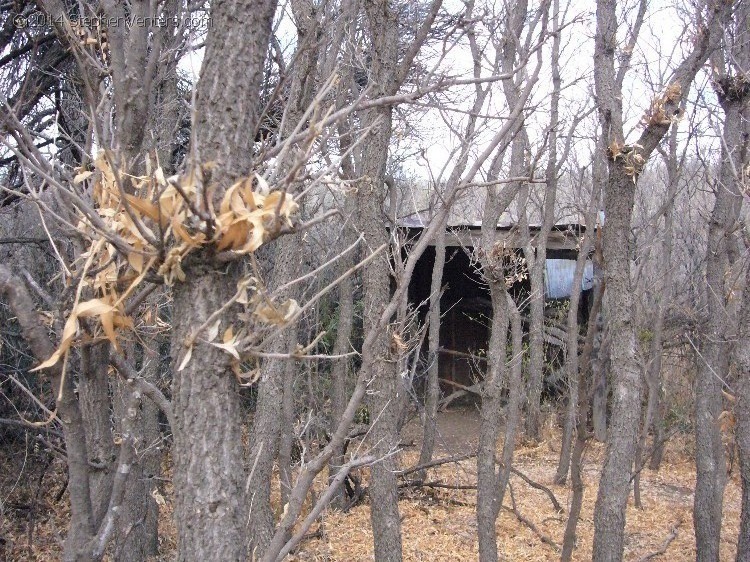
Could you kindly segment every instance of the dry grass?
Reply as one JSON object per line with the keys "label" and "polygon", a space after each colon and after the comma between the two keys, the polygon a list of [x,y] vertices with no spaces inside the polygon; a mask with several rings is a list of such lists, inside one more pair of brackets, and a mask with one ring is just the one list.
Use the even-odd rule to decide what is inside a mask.
{"label": "dry grass", "polygon": [[[636,509],[630,500],[627,516],[625,559],[634,561],[659,550],[676,525],[677,534],[664,555],[653,559],[675,561],[695,559],[692,507],[695,472],[694,464],[683,452],[688,448],[683,441],[676,441],[669,446],[664,465],[658,473],[645,470],[641,478],[643,510]],[[478,554],[475,514],[476,495],[473,490],[442,490],[413,491],[399,503],[402,519],[404,560],[417,561],[476,559]],[[329,512],[322,521],[323,538],[308,541],[295,555],[294,560],[358,561],[373,560],[372,536],[369,521],[369,506],[363,505],[347,513]],[[503,511],[497,521],[498,549],[504,560],[543,561],[559,559],[559,552],[547,545],[528,527],[518,521],[513,513]],[[567,514],[557,514],[545,494],[532,488],[514,475],[511,482],[519,512],[534,523],[538,530],[561,546]],[[604,449],[600,443],[588,447],[584,461],[585,493],[574,560],[591,560],[593,535],[593,512]],[[550,487],[566,510],[572,497],[568,487],[551,485],[559,455],[551,439],[537,445],[519,447],[514,466],[536,481]],[[726,487],[722,536],[722,560],[733,560],[739,528],[741,490],[736,472]],[[439,480],[451,484],[476,484],[476,461],[468,460],[429,471],[429,480]],[[403,454],[402,464],[408,465],[416,459],[416,452]],[[505,505],[510,506],[510,496],[506,494]]]}
{"label": "dry grass", "polygon": [[[627,517],[625,559],[635,561],[659,549],[678,523],[677,537],[669,544],[666,554],[654,560],[694,560],[695,554],[692,518],[692,505],[695,471],[689,454],[691,448],[688,439],[676,439],[669,444],[662,469],[657,473],[645,469],[642,476],[642,496],[645,510],[637,510],[630,501]],[[406,490],[399,505],[402,517],[404,559],[411,561],[477,559],[477,540],[475,515],[476,493],[469,490],[423,490]],[[0,534],[6,541],[4,549],[0,546],[0,560],[19,560],[50,561],[59,559],[68,516],[66,498],[56,504],[52,501],[64,482],[64,466],[56,460],[46,473],[35,511],[35,526],[32,545],[28,545],[28,512],[17,507],[31,504],[36,489],[10,488],[18,473],[12,474],[7,463],[1,464],[0,497],[4,503],[0,520]],[[324,515],[320,528],[323,537],[307,540],[291,559],[296,560],[356,561],[373,560],[369,507],[365,504],[345,513],[331,510]],[[499,551],[503,560],[542,561],[559,559],[559,553],[552,547],[544,544],[536,534],[509,512],[503,510],[497,522]],[[544,442],[533,445],[519,445],[514,466],[536,481],[549,486],[566,509],[572,497],[568,487],[551,485],[558,456],[556,432],[549,432]],[[557,514],[546,496],[513,475],[511,482],[518,510],[555,543],[561,544],[567,514]],[[578,527],[578,544],[574,556],[575,560],[590,560],[593,534],[593,511],[600,467],[604,452],[602,444],[588,446],[584,460],[585,496],[581,520]],[[722,532],[722,560],[733,560],[739,525],[741,492],[736,469],[726,488],[724,526]],[[474,459],[455,464],[445,465],[429,471],[429,479],[452,484],[476,484],[476,467]],[[174,527],[171,522],[171,489],[161,490],[167,498],[160,523],[161,560],[171,560],[175,548]],[[402,466],[411,466],[419,451],[410,447],[400,458]],[[505,505],[510,505],[510,497],[507,493]]]}

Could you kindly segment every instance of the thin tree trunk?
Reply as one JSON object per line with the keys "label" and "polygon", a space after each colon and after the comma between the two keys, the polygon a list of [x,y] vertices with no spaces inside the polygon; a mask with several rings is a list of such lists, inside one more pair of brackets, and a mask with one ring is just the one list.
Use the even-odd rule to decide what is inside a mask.
{"label": "thin tree trunk", "polygon": [[664,237],[660,259],[662,265],[660,278],[655,290],[659,298],[653,323],[652,338],[649,353],[649,359],[646,366],[646,381],[648,392],[643,424],[636,452],[635,465],[635,472],[633,480],[635,506],[641,510],[640,481],[643,463],[642,459],[649,433],[653,429],[654,450],[651,457],[650,466],[655,465],[658,469],[663,453],[663,421],[661,413],[661,373],[665,314],[671,298],[672,286],[671,279],[672,237],[674,200],[676,196],[679,178],[678,174],[676,149],[677,145],[677,128],[672,128],[669,139],[669,156],[667,167],[669,182],[665,213]]}
{"label": "thin tree trunk", "polygon": [[523,399],[523,324],[519,310],[512,298],[506,292],[506,299],[510,323],[512,355],[509,362],[508,401],[506,407],[504,442],[501,457],[497,506],[502,506],[505,492],[510,478],[517,434],[520,424]]}
{"label": "thin tree trunk", "polygon": [[[371,423],[370,438],[372,453],[378,460],[372,467],[369,491],[371,503],[371,520],[376,560],[385,562],[402,560],[401,532],[395,459],[393,454],[398,446],[399,394],[401,387],[390,347],[391,329],[382,331],[374,343],[370,390],[367,402]],[[366,126],[373,127],[363,154],[361,170],[362,177],[356,195],[358,210],[358,228],[364,237],[367,247],[375,248],[388,243],[389,237],[383,219],[382,203],[384,199],[386,166],[392,127],[391,107],[379,107],[365,112],[363,119]],[[398,37],[397,16],[387,0],[368,0],[365,4],[372,55],[370,78],[377,95],[384,95],[396,81],[398,50]],[[364,328],[367,332],[377,322],[390,296],[389,268],[385,257],[380,257],[363,268],[363,308]]]}
{"label": "thin tree trunk", "polygon": [[[278,453],[283,420],[284,388],[288,365],[294,366],[294,361],[285,359],[270,359],[264,362],[262,377],[259,384],[257,404],[250,435],[250,464],[254,467],[249,487],[249,515],[251,534],[251,551],[255,557],[261,557],[273,536],[275,525],[274,513],[271,504],[271,483],[275,459]],[[292,234],[279,239],[276,244],[271,287],[277,287],[293,279],[298,269],[300,235]],[[293,350],[296,343],[295,330],[289,329],[282,332],[268,348],[274,353],[287,353]],[[292,294],[286,293],[281,298],[291,298]]]}
{"label": "thin tree trunk", "polygon": [[588,416],[591,402],[590,385],[588,381],[592,374],[592,356],[594,352],[594,344],[599,328],[599,317],[604,289],[604,284],[599,281],[596,286],[593,304],[590,313],[590,317],[585,341],[581,356],[580,369],[576,375],[579,380],[578,386],[580,394],[576,422],[576,437],[571,460],[571,482],[572,494],[571,505],[564,533],[561,562],[567,562],[571,560],[576,541],[576,530],[582,508],[584,487],[582,476],[582,465],[583,453],[589,436],[588,429]]}
{"label": "thin tree trunk", "polygon": [[[65,541],[63,560],[67,562],[74,562],[92,560],[85,552],[85,547],[94,535],[95,530],[89,480],[89,459],[86,442],[85,428],[78,401],[75,395],[72,377],[68,374],[63,376],[62,362],[44,370],[49,378],[56,401],[57,413],[63,425],[68,467],[68,492],[70,500],[70,518],[69,531]],[[22,334],[37,360],[44,361],[54,352],[55,347],[49,339],[46,329],[35,313],[36,307],[21,280],[11,274],[9,270],[0,263],[0,292],[7,301],[21,328]]]}
{"label": "thin tree trunk", "polygon": [[[115,390],[115,418],[119,423],[119,433],[123,435],[123,420],[127,418],[133,437],[133,443],[137,457],[132,464],[120,512],[118,517],[116,534],[113,540],[114,548],[114,559],[118,562],[139,562],[158,553],[158,505],[150,493],[156,489],[155,478],[160,475],[163,456],[162,438],[158,422],[159,410],[157,405],[150,399],[143,400],[139,408],[129,413],[127,409],[132,400],[133,388],[119,380]],[[140,374],[146,381],[156,384],[158,378],[159,356],[148,359],[144,353],[141,362]]]}
{"label": "thin tree trunk", "polygon": [[87,449],[89,454],[90,473],[89,477],[92,496],[92,503],[95,525],[99,525],[107,510],[112,483],[116,454],[113,437],[110,411],[111,403],[108,371],[110,346],[109,342],[100,342],[91,345],[81,351],[81,374],[79,382],[79,402],[86,430]]}
{"label": "thin tree trunk", "polygon": [[746,3],[741,3],[734,11],[734,29],[727,33],[727,43],[713,53],[712,64],[715,70],[714,86],[724,113],[721,165],[715,187],[716,197],[709,223],[706,262],[706,320],[700,344],[700,365],[695,384],[696,456],[696,486],[694,498],[694,523],[698,562],[714,562],[719,560],[722,523],[723,494],[726,481],[726,469],[719,417],[723,409],[722,389],[726,383],[729,367],[731,318],[727,306],[730,289],[727,285],[726,274],[731,266],[729,249],[742,204],[742,175],[750,159],[748,152],[750,148],[750,90],[745,72],[750,64],[750,10]]}
{"label": "thin tree trunk", "polygon": [[[441,315],[442,280],[445,261],[445,230],[443,226],[438,233],[435,242],[435,259],[432,272],[429,311],[428,358],[427,384],[425,391],[425,398],[423,432],[423,438],[418,465],[426,464],[432,459],[437,429],[437,414],[440,395],[439,376],[439,358]],[[421,472],[420,478],[424,478],[425,474]]]}
{"label": "thin tree trunk", "polygon": [[[492,306],[492,317],[487,354],[487,366],[482,387],[479,438],[477,454],[477,516],[479,551],[479,559],[483,562],[494,562],[498,560],[496,522],[501,506],[505,486],[501,486],[502,471],[498,473],[497,468],[496,449],[501,423],[502,392],[508,379],[507,349],[510,315],[504,268],[507,257],[501,246],[496,243],[496,225],[501,212],[505,209],[520,188],[519,183],[511,183],[499,195],[495,187],[489,187],[484,205],[481,240],[483,277],[489,286]],[[498,152],[490,168],[489,177],[494,179],[502,163],[504,152]],[[522,363],[514,363],[514,369],[521,369]],[[516,392],[523,390],[523,384],[517,384]],[[512,373],[522,379],[522,371]]]}
{"label": "thin tree trunk", "polygon": [[[352,347],[353,320],[354,316],[353,281],[351,276],[347,276],[339,285],[338,294],[338,320],[333,351],[334,355],[340,356],[349,352]],[[332,423],[333,430],[339,422],[346,408],[348,400],[348,387],[350,363],[349,358],[342,357],[333,361],[332,370],[332,393],[331,397]],[[329,465],[329,482],[334,479],[339,469],[344,463],[343,446],[340,446],[332,456]],[[339,274],[345,273],[352,265],[351,257],[347,255],[342,257],[339,263]],[[340,490],[333,502],[335,506],[343,508],[345,504],[345,496]],[[344,233],[343,240],[347,240],[348,236]]]}
{"label": "thin tree trunk", "polygon": [[[529,189],[528,184],[519,186],[521,194],[518,202],[522,237],[522,246],[531,282],[529,342],[530,354],[526,385],[527,410],[526,415],[526,436],[531,439],[538,439],[540,434],[540,406],[544,359],[544,342],[543,338],[544,302],[543,265],[539,266],[530,235],[527,208]],[[523,0],[516,3],[507,16],[507,22],[504,32],[501,56],[503,72],[511,73],[518,60],[525,54],[520,39],[529,14],[527,1]],[[509,174],[513,176],[522,176],[527,168],[527,155],[530,144],[523,120],[511,144],[511,158]],[[520,80],[507,80],[502,82],[506,103],[512,108],[518,101],[520,90]],[[545,197],[545,210],[544,217],[546,222],[549,199]]]}
{"label": "thin tree trunk", "polygon": [[[282,430],[280,435],[278,461],[281,505],[286,505],[289,500],[289,494],[293,484],[292,463],[292,454],[295,436],[294,432],[295,412],[295,378],[298,371],[298,363],[292,360],[288,360],[285,365],[283,377]],[[297,335],[297,326],[289,326],[289,351],[296,349],[298,340]]]}
{"label": "thin tree trunk", "polygon": [[[739,453],[740,474],[742,489],[741,515],[736,558],[736,562],[750,562],[750,556],[750,267],[746,266],[746,279],[743,297],[743,302],[739,320],[739,331],[738,338],[734,351],[734,360],[737,367],[738,377],[735,411],[736,422],[735,437]],[[746,248],[750,247],[746,242]]]}
{"label": "thin tree trunk", "polygon": [[[565,369],[569,387],[569,394],[561,446],[560,458],[554,480],[555,484],[561,485],[566,482],[571,460],[571,448],[573,444],[574,430],[577,430],[577,421],[581,414],[581,410],[578,406],[581,390],[579,386],[580,375],[579,370],[578,343],[580,332],[578,316],[582,283],[589,252],[593,246],[592,239],[593,233],[586,236],[581,246],[576,262],[567,318],[567,335]],[[587,225],[590,217],[595,216],[596,206],[594,206],[594,213],[587,213]]]}
{"label": "thin tree trunk", "polygon": [[502,392],[507,376],[507,335],[509,319],[504,279],[489,281],[493,311],[488,353],[487,369],[482,390],[481,420],[477,460],[477,514],[479,549],[479,559],[483,562],[493,562],[498,560],[496,527],[495,523],[501,507],[500,498],[500,481],[496,466],[496,449],[501,423]]}
{"label": "thin tree trunk", "polygon": [[672,260],[674,220],[674,201],[676,197],[680,176],[677,158],[677,128],[670,133],[667,167],[669,185],[667,207],[665,211],[664,228],[664,238],[662,244],[662,261],[663,265],[661,281],[662,291],[660,291],[659,303],[650,353],[650,362],[648,367],[649,389],[649,400],[653,400],[653,417],[650,425],[653,430],[653,452],[649,461],[649,469],[658,470],[661,464],[664,452],[664,408],[661,383],[661,374],[664,332],[664,319],[671,300],[673,287],[670,281],[672,270]]}
{"label": "thin tree trunk", "polygon": [[[653,151],[669,129],[672,120],[655,115],[650,118],[638,141],[629,147],[625,145],[622,116],[622,82],[615,73],[614,60],[617,38],[616,2],[612,0],[598,0],[597,5],[597,24],[594,67],[596,92],[598,98],[603,137],[607,144],[609,175],[605,195],[606,222],[604,227],[603,250],[608,299],[610,342],[613,376],[613,394],[611,422],[607,438],[607,449],[594,514],[595,532],[592,558],[597,562],[617,561],[623,559],[625,515],[639,427],[641,406],[641,377],[636,360],[636,345],[632,283],[630,268],[630,227],[638,176]],[[723,5],[711,3],[705,27],[688,55],[676,69],[673,83],[678,85],[666,92],[659,99],[666,116],[677,111],[695,76],[720,36]]]}

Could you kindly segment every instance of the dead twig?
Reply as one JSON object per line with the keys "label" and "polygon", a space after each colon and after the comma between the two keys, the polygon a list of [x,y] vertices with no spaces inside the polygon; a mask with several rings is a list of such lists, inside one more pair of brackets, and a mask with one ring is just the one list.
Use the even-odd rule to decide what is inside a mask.
{"label": "dead twig", "polygon": [[679,519],[673,526],[669,534],[658,550],[643,557],[639,559],[639,562],[646,562],[666,553],[667,550],[670,545],[675,539],[677,537],[679,528],[682,524],[684,520]]}
{"label": "dead twig", "polygon": [[399,489],[408,488],[416,488],[420,487],[445,489],[462,490],[477,490],[477,485],[457,485],[447,484],[439,481],[425,482],[421,480],[412,480],[401,483],[398,487]]}
{"label": "dead twig", "polygon": [[541,532],[535,524],[520,513],[517,508],[513,492],[513,489],[509,481],[508,488],[510,493],[511,503],[511,507],[502,506],[505,510],[514,514],[519,521],[525,525],[537,535],[543,543],[553,548],[557,551],[561,551],[561,547],[546,535]]}
{"label": "dead twig", "polygon": [[476,457],[477,452],[473,452],[433,460],[429,462],[406,469],[398,471],[396,474],[401,477],[430,468],[450,463],[454,463],[469,459]]}
{"label": "dead twig", "polygon": [[564,511],[553,492],[547,487],[534,481],[524,474],[515,468],[511,467],[511,472],[520,478],[530,486],[545,493],[549,498],[553,505],[557,513],[563,513]]}

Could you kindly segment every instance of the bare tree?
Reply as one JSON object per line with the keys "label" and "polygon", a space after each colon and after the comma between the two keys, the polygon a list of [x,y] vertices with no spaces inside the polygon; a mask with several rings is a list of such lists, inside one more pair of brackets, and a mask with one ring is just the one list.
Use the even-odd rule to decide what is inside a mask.
{"label": "bare tree", "polygon": [[[750,278],[750,267],[746,266],[746,280],[738,326],[739,326],[738,338],[734,350],[734,356],[738,370],[737,399],[735,406],[736,426],[736,439],[739,451],[739,457],[742,485],[742,500],[740,529],[738,538],[736,558],[737,562],[743,562],[750,559],[750,332]],[[745,231],[745,248],[750,247]]]}
{"label": "bare tree", "polygon": [[596,92],[603,135],[607,148],[609,175],[605,192],[606,222],[604,228],[603,247],[613,378],[613,396],[611,422],[607,437],[607,451],[595,509],[595,532],[593,558],[597,561],[622,560],[624,544],[625,511],[640,421],[641,391],[641,378],[635,355],[636,344],[633,310],[629,244],[622,242],[629,239],[631,218],[638,177],[650,155],[668,131],[684,95],[721,35],[721,25],[725,7],[721,2],[708,4],[699,27],[693,49],[676,69],[671,84],[653,102],[647,114],[646,125],[636,143],[626,144],[623,127],[622,96],[622,77],[628,66],[620,66],[622,72],[616,72],[614,62],[617,40],[616,2],[612,0],[598,0],[597,5],[597,24],[594,66]]}
{"label": "bare tree", "polygon": [[741,173],[748,161],[748,135],[750,131],[750,97],[747,74],[750,67],[750,12],[745,4],[733,7],[733,18],[725,36],[727,41],[711,54],[714,87],[724,114],[721,160],[719,171],[714,187],[716,198],[709,222],[706,258],[706,320],[700,347],[700,366],[695,386],[696,451],[695,455],[697,475],[694,502],[694,521],[698,561],[719,561],[723,498],[726,477],[724,451],[718,419],[723,409],[722,389],[727,383],[729,352],[728,335],[731,329],[731,318],[727,310],[727,291],[731,290],[727,283],[725,273],[735,259],[737,241],[733,234],[742,203]]}

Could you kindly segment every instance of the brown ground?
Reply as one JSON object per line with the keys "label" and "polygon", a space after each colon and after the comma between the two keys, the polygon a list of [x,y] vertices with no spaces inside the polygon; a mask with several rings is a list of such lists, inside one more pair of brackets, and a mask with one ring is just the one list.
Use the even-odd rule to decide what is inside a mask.
{"label": "brown ground", "polygon": [[[664,555],[651,558],[652,560],[679,561],[695,559],[692,507],[695,471],[691,458],[691,446],[685,438],[669,442],[662,469],[657,473],[645,469],[641,479],[644,510],[638,510],[629,502],[627,518],[625,560],[638,561],[662,548],[665,542],[676,531],[676,536],[669,544]],[[473,490],[411,490],[400,503],[402,519],[404,558],[410,561],[445,561],[478,559],[475,513],[476,494]],[[513,475],[511,484],[518,511],[535,525],[538,532],[561,546],[571,494],[568,487],[551,485],[559,456],[559,431],[547,428],[546,437],[540,444],[518,444],[514,466],[533,480],[549,487],[566,510],[565,514],[557,514],[547,496]],[[323,538],[309,541],[295,556],[294,560],[373,561],[371,532],[369,526],[369,506],[363,505],[346,514],[331,511],[322,521]],[[547,544],[511,512],[503,511],[498,519],[498,547],[501,559],[511,561],[538,561],[559,560],[559,551]],[[435,457],[450,456],[471,451],[476,447],[480,417],[474,407],[442,413],[439,418],[440,448]],[[592,442],[585,453],[584,464],[585,493],[574,560],[590,560],[593,534],[593,511],[604,446]],[[726,487],[722,536],[722,560],[733,561],[738,533],[741,492],[736,467]],[[427,479],[452,484],[476,484],[476,466],[474,458],[431,470]],[[403,442],[418,444],[421,432],[415,421],[405,429]],[[403,466],[412,466],[418,456],[418,446],[406,448],[401,460]],[[505,506],[511,506],[510,494],[505,495]]]}
{"label": "brown ground", "polygon": [[[695,559],[694,540],[691,511],[695,476],[689,440],[682,438],[669,443],[664,465],[658,473],[643,471],[642,492],[645,510],[638,510],[629,504],[625,560],[638,561],[661,548],[676,529],[676,537],[669,544],[665,554],[652,560],[678,561]],[[57,504],[53,501],[64,481],[63,463],[56,460],[47,471],[36,501],[37,485],[28,490],[13,485],[18,475],[17,463],[10,463],[0,450],[0,540],[0,560],[58,561],[67,518],[66,497]],[[411,561],[469,560],[477,558],[475,510],[476,494],[470,490],[422,490],[406,491],[400,503],[403,529],[404,559]],[[334,510],[326,513],[319,528],[323,538],[307,540],[292,560],[364,561],[373,559],[368,505],[362,505],[345,514]],[[545,544],[537,533],[518,521],[513,513],[504,510],[498,520],[498,546],[502,559],[510,561],[543,561],[560,559],[555,547]],[[571,498],[568,487],[551,485],[559,453],[559,432],[548,429],[544,440],[536,445],[519,443],[514,466],[534,480],[550,487],[566,511]],[[561,544],[567,514],[557,514],[546,496],[514,476],[511,480],[513,495],[520,513],[534,524],[538,532],[557,544]],[[444,413],[440,415],[437,458],[474,450],[477,441],[479,418],[476,409],[467,408]],[[593,509],[599,470],[603,456],[603,445],[594,443],[587,448],[584,461],[585,495],[575,560],[590,560],[593,529]],[[725,491],[725,516],[722,534],[722,560],[733,560],[738,531],[741,492],[736,467]],[[476,463],[471,459],[430,470],[428,480],[464,485],[476,483]],[[162,490],[168,501],[162,509],[162,554],[157,560],[171,560],[174,549],[174,530],[170,520],[169,488]],[[418,422],[411,422],[404,432],[404,444],[414,442],[416,446],[407,446],[401,456],[402,466],[410,466],[417,459],[420,434]],[[28,531],[30,518],[34,521],[34,531],[30,548]],[[511,505],[511,494],[506,494],[505,505]],[[36,505],[32,519],[27,508]]]}

